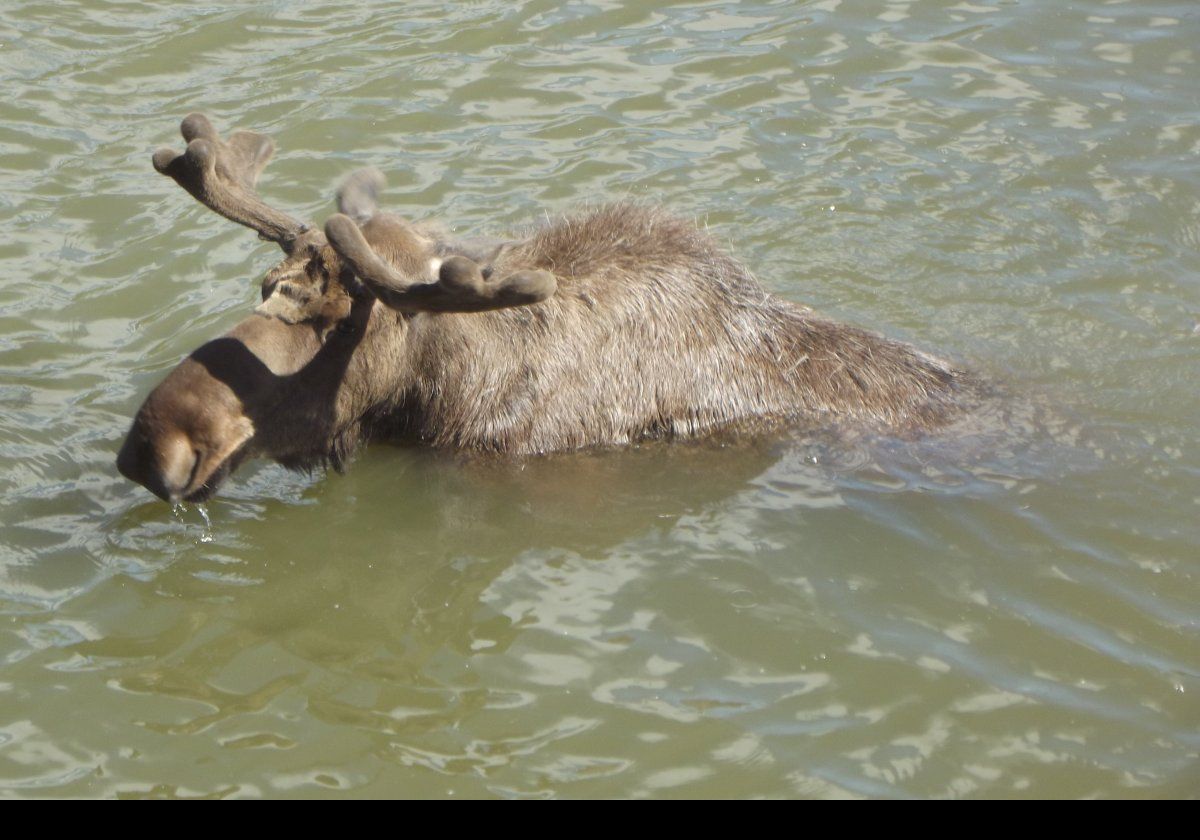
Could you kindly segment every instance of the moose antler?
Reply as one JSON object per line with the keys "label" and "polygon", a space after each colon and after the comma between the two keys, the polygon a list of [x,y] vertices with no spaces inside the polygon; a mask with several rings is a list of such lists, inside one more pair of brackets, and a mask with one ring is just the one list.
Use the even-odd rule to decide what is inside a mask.
{"label": "moose antler", "polygon": [[336,214],[327,221],[324,228],[326,239],[351,270],[386,306],[402,311],[445,312],[477,312],[531,304],[545,300],[554,294],[557,284],[552,273],[541,270],[520,271],[494,281],[486,280],[479,265],[468,257],[457,255],[446,258],[441,264],[437,281],[415,281],[409,278],[419,273],[422,266],[407,266],[408,276],[390,265],[375,252],[353,219],[346,215]]}
{"label": "moose antler", "polygon": [[309,226],[268,206],[259,198],[254,189],[258,176],[273,154],[274,144],[267,135],[246,131],[235,132],[224,141],[204,114],[192,113],[182,121],[180,129],[188,148],[182,153],[164,147],[153,154],[153,165],[157,171],[172,178],[198,201],[228,219],[255,230],[262,239],[275,242],[288,254],[292,252],[296,238]]}

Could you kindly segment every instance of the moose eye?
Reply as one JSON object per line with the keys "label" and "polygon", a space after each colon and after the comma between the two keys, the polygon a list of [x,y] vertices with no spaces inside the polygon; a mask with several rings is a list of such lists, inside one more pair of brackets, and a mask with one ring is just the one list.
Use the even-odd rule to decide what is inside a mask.
{"label": "moose eye", "polygon": [[349,319],[345,319],[338,322],[335,327],[336,333],[343,335],[351,335],[357,331],[356,325]]}

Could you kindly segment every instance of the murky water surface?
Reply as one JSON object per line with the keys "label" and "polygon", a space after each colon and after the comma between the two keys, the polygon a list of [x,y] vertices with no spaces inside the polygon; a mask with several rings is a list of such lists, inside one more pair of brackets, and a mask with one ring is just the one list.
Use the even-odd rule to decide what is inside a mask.
{"label": "murky water surface", "polygon": [[[0,790],[10,796],[289,796],[712,797],[1195,796],[1200,790],[1200,398],[1200,7],[1193,2],[654,2],[280,3],[9,2],[0,25],[0,473]],[[304,218],[325,219],[338,178],[368,164],[390,173],[389,208],[412,217],[439,216],[461,231],[502,231],[596,200],[633,196],[700,218],[776,292],[971,365],[1037,409],[1029,423],[1015,410],[991,438],[851,450],[805,441],[759,441],[740,447],[668,446],[497,464],[380,445],[363,452],[347,475],[305,477],[265,464],[244,469],[207,510],[176,513],[115,474],[114,453],[141,398],[185,354],[247,313],[278,251],[200,207],[149,165],[191,109],[274,135],[280,151],[259,185],[270,201]]]}

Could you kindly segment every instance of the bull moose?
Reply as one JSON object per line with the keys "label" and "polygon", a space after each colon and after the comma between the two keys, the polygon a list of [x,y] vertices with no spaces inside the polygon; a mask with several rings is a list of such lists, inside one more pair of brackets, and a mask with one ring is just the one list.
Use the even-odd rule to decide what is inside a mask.
{"label": "bull moose", "polygon": [[280,245],[286,257],[262,281],[262,302],[249,317],[189,355],[153,390],[139,410],[117,459],[119,471],[166,501],[204,501],[246,459],[265,456],[291,468],[342,467],[363,442],[385,439],[451,449],[524,455],[699,436],[726,429],[749,435],[798,423],[899,435],[923,434],[945,426],[971,409],[982,388],[973,376],[901,342],[821,317],[806,307],[774,297],[696,225],[647,206],[619,203],[553,222],[520,238],[502,241],[457,241],[432,226],[417,224],[376,208],[382,177],[370,170],[350,177],[337,194],[338,212],[319,230],[265,204],[254,187],[274,148],[268,136],[241,130],[223,140],[205,116],[191,113],[180,125],[187,151],[158,150],[152,163],[208,208]]}

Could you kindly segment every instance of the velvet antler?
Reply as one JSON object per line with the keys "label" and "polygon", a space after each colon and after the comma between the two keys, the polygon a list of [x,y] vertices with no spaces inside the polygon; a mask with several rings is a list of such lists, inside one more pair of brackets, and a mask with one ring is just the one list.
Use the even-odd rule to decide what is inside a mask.
{"label": "velvet antler", "polygon": [[287,253],[292,253],[296,238],[309,227],[288,215],[268,206],[259,198],[254,188],[257,178],[274,151],[274,144],[267,135],[246,131],[237,131],[223,141],[208,118],[193,112],[182,121],[180,131],[188,145],[183,154],[164,147],[153,154],[153,165],[157,171],[172,178],[197,200],[222,216],[256,231],[262,239],[275,242]]}
{"label": "velvet antler", "polygon": [[451,312],[477,312],[531,304],[545,300],[554,294],[557,284],[552,273],[541,270],[521,271],[493,281],[485,279],[479,265],[469,258],[457,255],[446,258],[438,268],[438,279],[431,281],[425,276],[429,269],[414,260],[405,260],[406,254],[392,254],[393,261],[412,263],[399,270],[379,256],[367,241],[359,227],[348,215],[339,214],[331,217],[325,224],[326,239],[355,275],[387,306],[402,311]]}

